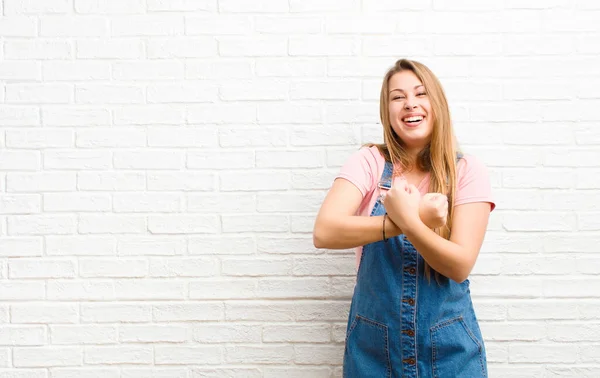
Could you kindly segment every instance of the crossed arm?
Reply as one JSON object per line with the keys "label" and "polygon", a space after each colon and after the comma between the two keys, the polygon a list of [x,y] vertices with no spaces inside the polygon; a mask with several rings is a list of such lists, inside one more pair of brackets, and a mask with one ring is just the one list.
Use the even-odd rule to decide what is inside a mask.
{"label": "crossed arm", "polygon": [[[388,218],[385,223],[385,237],[393,237],[404,233],[431,267],[443,275],[460,283],[467,279],[475,263],[485,235],[491,207],[489,203],[477,202],[454,207],[453,224],[450,240],[446,240],[438,235],[421,220],[406,230],[402,230]],[[316,248],[343,249],[356,247],[382,240],[382,232],[383,216],[364,217],[354,215],[362,200],[362,194],[352,183],[343,179],[336,179],[325,199],[315,221],[313,236],[313,242]]]}

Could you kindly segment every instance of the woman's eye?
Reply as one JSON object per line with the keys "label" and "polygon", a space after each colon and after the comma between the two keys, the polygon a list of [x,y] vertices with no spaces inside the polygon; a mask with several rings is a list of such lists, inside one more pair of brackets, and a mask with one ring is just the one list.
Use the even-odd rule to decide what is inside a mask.
{"label": "woman's eye", "polygon": [[424,96],[427,94],[424,92],[420,93],[418,93],[417,96]]}
{"label": "woman's eye", "polygon": [[392,100],[404,99],[406,97],[402,97],[398,96],[400,97],[394,97]]}

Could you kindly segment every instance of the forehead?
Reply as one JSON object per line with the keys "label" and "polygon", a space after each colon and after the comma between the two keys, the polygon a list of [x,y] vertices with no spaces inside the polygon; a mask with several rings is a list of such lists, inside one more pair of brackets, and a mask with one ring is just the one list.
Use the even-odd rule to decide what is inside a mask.
{"label": "forehead", "polygon": [[422,83],[416,75],[412,71],[406,70],[394,74],[390,79],[389,84],[389,89],[392,90],[397,89],[401,89],[405,91],[413,90],[417,86],[422,85]]}

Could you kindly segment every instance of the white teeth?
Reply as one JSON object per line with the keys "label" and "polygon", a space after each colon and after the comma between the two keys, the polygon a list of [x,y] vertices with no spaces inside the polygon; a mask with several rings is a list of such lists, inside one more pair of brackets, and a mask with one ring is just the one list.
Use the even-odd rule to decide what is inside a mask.
{"label": "white teeth", "polygon": [[406,122],[420,121],[424,118],[421,116],[415,116],[413,117],[406,118],[405,117],[404,122]]}

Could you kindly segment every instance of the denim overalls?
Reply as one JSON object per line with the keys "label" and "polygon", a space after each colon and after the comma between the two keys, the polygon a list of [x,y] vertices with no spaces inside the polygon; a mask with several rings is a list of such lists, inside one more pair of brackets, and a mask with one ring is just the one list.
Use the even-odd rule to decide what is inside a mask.
{"label": "denim overalls", "polygon": [[[348,319],[343,371],[344,378],[427,377],[445,378],[464,377],[470,378],[487,377],[487,366],[485,348],[471,300],[468,279],[460,284],[441,276],[438,284],[432,269],[430,282],[424,275],[424,260],[403,234],[389,239],[364,245]],[[387,162],[378,186],[391,189],[392,164]],[[380,195],[370,216],[384,215],[385,211]]]}

